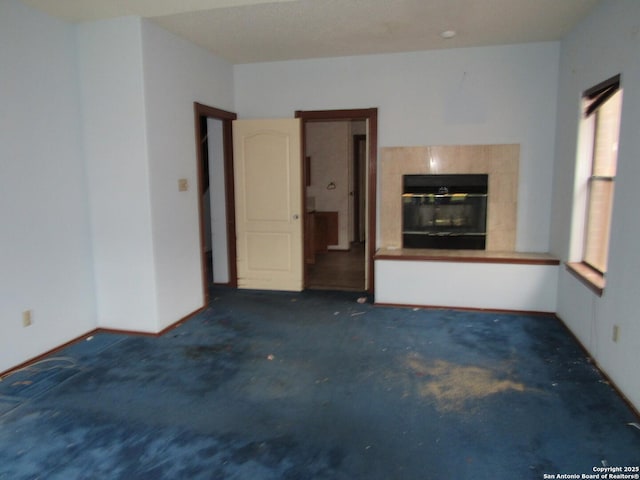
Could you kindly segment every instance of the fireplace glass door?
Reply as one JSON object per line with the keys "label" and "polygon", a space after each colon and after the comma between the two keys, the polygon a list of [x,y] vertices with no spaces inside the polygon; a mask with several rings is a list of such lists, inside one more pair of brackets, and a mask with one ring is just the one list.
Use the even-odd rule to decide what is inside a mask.
{"label": "fireplace glass door", "polygon": [[402,196],[403,210],[403,247],[408,248],[471,249],[485,249],[486,240],[487,175],[406,175],[404,182],[404,192]]}

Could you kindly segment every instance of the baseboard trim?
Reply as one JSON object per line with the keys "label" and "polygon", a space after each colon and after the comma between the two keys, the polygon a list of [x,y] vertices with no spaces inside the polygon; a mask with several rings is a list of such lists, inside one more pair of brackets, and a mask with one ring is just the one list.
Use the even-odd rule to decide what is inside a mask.
{"label": "baseboard trim", "polygon": [[156,337],[160,337],[164,335],[168,332],[178,327],[183,323],[208,308],[204,306],[197,309],[156,333],[131,330],[104,328],[100,327],[92,330],[34,357],[23,362],[0,373],[0,382],[6,377],[14,373],[41,361],[49,356],[57,353],[68,347],[81,341],[85,341],[87,338],[97,334],[104,333],[137,336]]}
{"label": "baseboard trim", "polygon": [[71,340],[49,350],[43,353],[23,362],[0,373],[0,381],[4,379],[5,377],[36,363],[43,360],[50,355],[54,354],[74,344],[84,340],[93,335],[99,333],[99,329],[94,329]]}
{"label": "baseboard trim", "polygon": [[203,306],[190,313],[156,333],[152,332],[147,332],[134,330],[106,328],[102,327],[96,329],[95,333],[104,333],[121,334],[138,336],[159,337],[163,336],[168,332],[178,327],[189,319],[205,310],[208,307]]}
{"label": "baseboard trim", "polygon": [[522,314],[540,316],[549,316],[554,317],[556,316],[554,312],[519,310],[505,309],[489,308],[467,307],[442,306],[430,305],[403,304],[391,303],[384,303],[374,302],[374,306],[384,307],[405,308],[432,310],[449,310],[475,312],[493,313],[508,314]]}
{"label": "baseboard trim", "polygon": [[597,361],[587,349],[585,346],[568,326],[556,313],[554,316],[560,323],[569,335],[574,339],[589,361],[598,371],[604,378],[607,383],[612,387],[630,409],[638,421],[640,421],[640,409],[633,404],[606,372],[605,372]]}

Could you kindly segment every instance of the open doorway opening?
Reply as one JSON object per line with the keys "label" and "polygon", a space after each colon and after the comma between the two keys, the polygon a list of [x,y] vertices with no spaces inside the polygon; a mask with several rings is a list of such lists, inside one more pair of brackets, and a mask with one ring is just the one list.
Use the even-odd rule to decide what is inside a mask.
{"label": "open doorway opening", "polygon": [[304,236],[305,256],[305,288],[362,291],[373,292],[373,259],[375,239],[375,205],[377,129],[377,108],[364,110],[298,111],[295,116],[302,119],[303,149],[304,153],[303,172],[305,181],[304,202],[306,211]]}
{"label": "open doorway opening", "polygon": [[197,145],[199,208],[201,247],[202,281],[205,304],[208,304],[210,288],[214,284],[222,284],[235,287],[237,282],[235,232],[235,215],[233,171],[232,122],[236,118],[236,114],[194,102],[196,146]]}

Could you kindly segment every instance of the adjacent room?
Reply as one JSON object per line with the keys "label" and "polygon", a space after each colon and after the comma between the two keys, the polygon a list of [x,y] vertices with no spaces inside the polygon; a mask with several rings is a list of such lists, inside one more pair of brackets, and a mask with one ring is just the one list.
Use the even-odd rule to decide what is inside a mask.
{"label": "adjacent room", "polygon": [[638,294],[640,221],[634,201],[640,172],[640,2],[631,0],[204,0],[199,2],[2,0],[0,7],[0,209],[2,221],[0,259],[0,478],[315,478],[319,479],[538,478],[623,472],[637,479],[640,462],[640,298]]}

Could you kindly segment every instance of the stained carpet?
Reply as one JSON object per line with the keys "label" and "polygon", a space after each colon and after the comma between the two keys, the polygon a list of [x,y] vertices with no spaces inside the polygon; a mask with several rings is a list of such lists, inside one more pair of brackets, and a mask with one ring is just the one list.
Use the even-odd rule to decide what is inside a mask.
{"label": "stained carpet", "polygon": [[490,479],[542,479],[546,475],[593,473],[593,467],[640,465],[640,430],[634,426],[639,420],[594,367],[562,325],[552,317],[447,311],[383,308],[355,302],[359,294],[318,291],[296,294],[214,289],[210,308],[159,338],[103,334],[79,342],[29,368],[0,381],[0,479],[365,479],[369,480]]}

